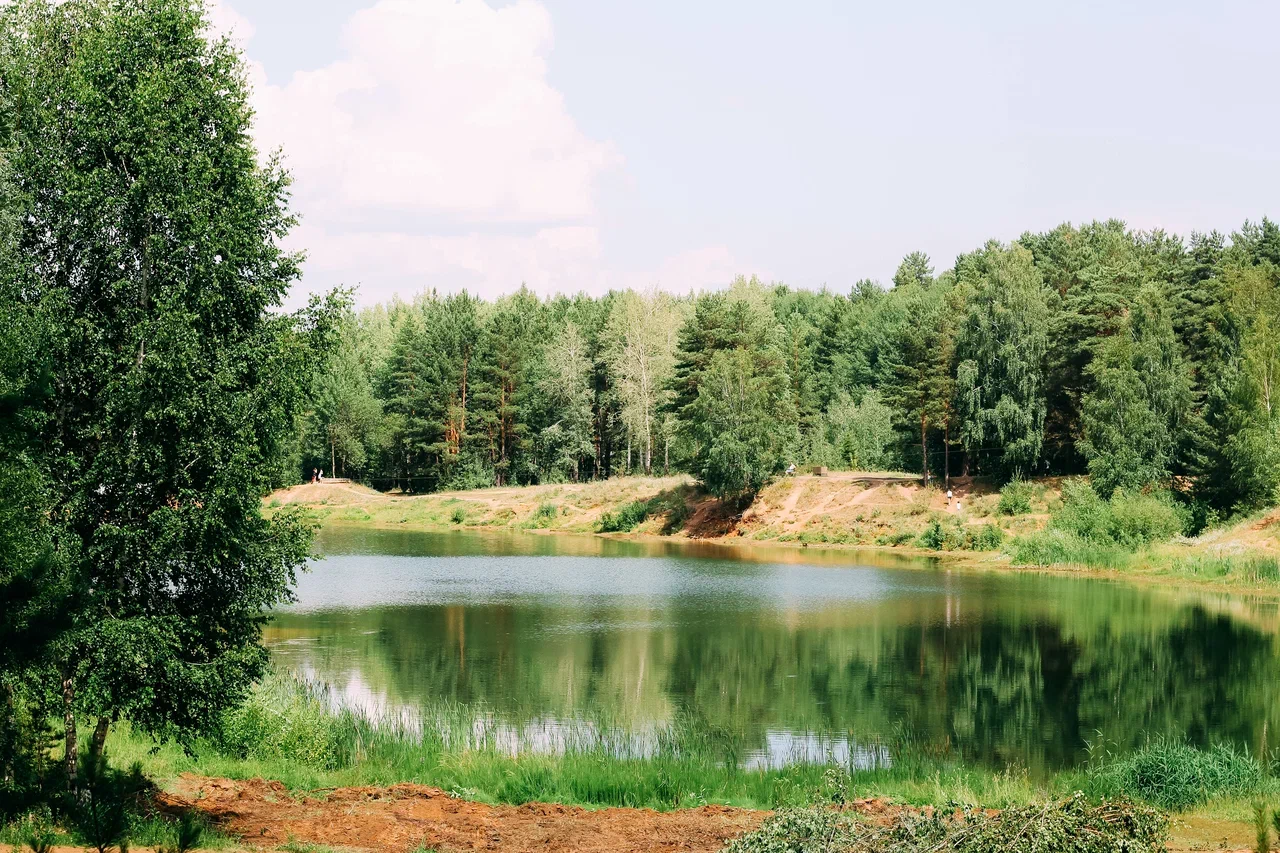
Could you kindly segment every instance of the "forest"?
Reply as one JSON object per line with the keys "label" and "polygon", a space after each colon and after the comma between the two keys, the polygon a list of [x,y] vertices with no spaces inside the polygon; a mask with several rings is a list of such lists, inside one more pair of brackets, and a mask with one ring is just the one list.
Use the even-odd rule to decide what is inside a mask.
{"label": "forest", "polygon": [[1265,217],[1229,235],[1132,231],[1117,219],[1058,228],[976,248],[940,272],[922,251],[906,255],[889,285],[862,279],[845,292],[803,290],[741,277],[725,289],[679,296],[656,290],[541,298],[524,288],[489,302],[460,291],[342,312],[335,351],[320,371],[282,480],[320,469],[381,488],[418,492],[678,471],[691,472],[712,494],[733,499],[749,496],[789,465],[918,472],[926,482],[973,474],[999,478],[1088,474],[1100,495],[1158,487],[1196,506],[1201,522],[1274,503],[1280,483],[1280,415],[1274,403],[1280,358],[1280,227]]}

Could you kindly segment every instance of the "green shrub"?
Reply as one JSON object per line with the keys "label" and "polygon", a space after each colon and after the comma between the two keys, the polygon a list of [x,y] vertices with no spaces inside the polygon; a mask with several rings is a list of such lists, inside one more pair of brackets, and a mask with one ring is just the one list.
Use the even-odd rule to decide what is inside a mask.
{"label": "green shrub", "polygon": [[1167,492],[1149,494],[1116,492],[1109,503],[1111,517],[1108,532],[1111,539],[1118,544],[1134,548],[1153,542],[1168,539],[1184,532],[1189,522],[1189,511],[1176,504]]}
{"label": "green shrub", "polygon": [[1040,566],[1073,565],[1106,568],[1123,568],[1128,565],[1131,557],[1130,552],[1112,543],[1100,543],[1083,538],[1071,532],[1052,528],[1042,530],[1017,537],[1012,543],[1009,552],[1015,564]]}
{"label": "green shrub", "polygon": [[1104,540],[1110,538],[1107,532],[1110,526],[1111,515],[1108,503],[1100,497],[1086,481],[1077,479],[1068,481],[1064,484],[1062,491],[1063,507],[1052,516],[1051,527],[1071,534],[1081,539]]}
{"label": "green shrub", "polygon": [[550,502],[543,502],[538,506],[530,517],[522,526],[526,527],[541,528],[549,528],[560,513],[560,509],[557,504]]}
{"label": "green shrub", "polygon": [[125,851],[128,846],[131,812],[135,811],[143,794],[150,787],[143,775],[140,763],[136,763],[126,772],[116,770],[110,767],[105,752],[95,756],[87,751],[82,754],[80,765],[80,785],[76,795],[68,800],[69,813],[77,833],[86,845],[102,853],[115,846]]}
{"label": "green shrub", "polygon": [[629,532],[646,520],[649,514],[649,501],[633,501],[620,507],[616,512],[607,512],[602,515],[597,526],[598,532]]}
{"label": "green shrub", "polygon": [[266,759],[288,759],[313,768],[334,769],[342,765],[346,756],[344,733],[350,727],[344,725],[343,715],[332,713],[321,690],[292,675],[279,675],[273,673],[257,686],[244,704],[224,715],[214,740],[216,747],[224,752],[241,758]]}
{"label": "green shrub", "polygon": [[1177,504],[1166,491],[1147,494],[1118,492],[1105,501],[1083,480],[1072,480],[1063,485],[1063,506],[1056,512],[1045,530],[1019,537],[1011,552],[1016,562],[1037,565],[1073,564],[1117,568],[1127,565],[1129,555],[1144,545],[1170,538],[1184,531],[1190,520],[1190,512]]}
{"label": "green shrub", "polygon": [[649,501],[647,509],[649,516],[660,515],[665,516],[662,533],[669,534],[682,528],[689,517],[690,512],[684,489],[678,489],[661,494]]}
{"label": "green shrub", "polygon": [[900,546],[910,542],[917,537],[909,531],[896,531],[892,533],[882,534],[876,538],[876,544],[883,546]]}
{"label": "green shrub", "polygon": [[1163,809],[1183,811],[1224,795],[1246,796],[1259,787],[1264,778],[1261,764],[1251,756],[1228,745],[1219,745],[1203,750],[1179,740],[1155,740],[1133,753],[1089,769],[1089,774],[1096,789],[1103,792],[1122,791]]}
{"label": "green shrub", "polygon": [[915,543],[918,547],[934,550],[952,551],[957,550],[967,550],[986,551],[998,549],[1003,541],[1003,532],[997,525],[987,524],[977,527],[962,525],[958,519],[934,517],[916,539]]}
{"label": "green shrub", "polygon": [[455,524],[462,524],[466,521],[467,515],[465,507],[461,506],[456,506],[451,513],[451,521]]}
{"label": "green shrub", "polygon": [[916,546],[933,550],[960,550],[966,548],[966,535],[960,523],[955,520],[942,520],[935,517],[929,523],[925,529],[916,540]]}
{"label": "green shrub", "polygon": [[1006,484],[1001,490],[997,510],[1002,514],[1011,516],[1026,514],[1032,511],[1032,498],[1033,488],[1028,482],[1016,480]]}
{"label": "green shrub", "polygon": [[975,530],[971,528],[967,533],[967,546],[970,550],[981,551],[991,551],[999,549],[1004,539],[1004,534],[1001,528],[996,525],[988,523],[983,525]]}

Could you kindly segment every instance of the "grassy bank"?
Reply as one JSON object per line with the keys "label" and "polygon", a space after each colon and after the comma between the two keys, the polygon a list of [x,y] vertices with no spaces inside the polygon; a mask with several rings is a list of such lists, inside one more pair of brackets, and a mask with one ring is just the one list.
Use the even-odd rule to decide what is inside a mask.
{"label": "grassy bank", "polygon": [[553,751],[526,736],[504,739],[486,715],[457,706],[432,709],[412,718],[373,717],[334,709],[328,693],[288,675],[273,674],[245,706],[227,717],[220,735],[201,743],[192,755],[171,744],[160,747],[124,726],[113,736],[110,751],[115,764],[140,762],[145,772],[162,783],[184,773],[240,779],[272,778],[299,792],[341,786],[413,782],[436,786],[466,799],[489,803],[556,802],[586,806],[635,806],[664,810],[713,803],[760,809],[798,807],[839,798],[884,797],[895,802],[923,806],[967,805],[996,808],[1020,806],[1081,791],[1091,801],[1126,796],[1175,812],[1211,808],[1216,815],[1247,821],[1255,799],[1280,799],[1280,789],[1268,761],[1222,745],[1204,751],[1177,741],[1154,741],[1130,755],[1099,756],[1084,767],[1037,780],[1015,767],[998,771],[965,765],[958,757],[904,741],[882,744],[887,759],[853,765],[833,759],[771,768],[745,769],[741,747],[724,734],[685,721],[638,739],[598,721],[559,741]]}

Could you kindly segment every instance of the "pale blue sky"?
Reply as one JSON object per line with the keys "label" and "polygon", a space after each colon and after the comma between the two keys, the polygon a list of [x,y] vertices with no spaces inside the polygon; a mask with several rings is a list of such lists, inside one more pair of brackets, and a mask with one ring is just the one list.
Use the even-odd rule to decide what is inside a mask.
{"label": "pale blue sky", "polygon": [[[990,237],[1006,240],[1065,221],[1118,217],[1139,228],[1231,231],[1245,219],[1280,214],[1280,141],[1275,34],[1280,31],[1280,3],[1094,2],[1056,4],[1000,2],[792,3],[563,0],[479,5],[482,0],[395,0],[351,23],[352,15],[375,4],[350,0],[225,0],[239,17],[247,57],[260,65],[265,141],[283,144],[296,166],[299,207],[307,222],[298,239],[313,252],[305,285],[361,284],[363,302],[435,287],[505,293],[525,280],[542,292],[656,284],[677,291],[726,283],[735,272],[844,292],[861,276],[887,280],[906,251],[926,250],[941,268]],[[301,96],[372,69],[366,84],[296,111]],[[328,68],[319,84],[294,74]],[[383,163],[347,170],[352,158]]]}

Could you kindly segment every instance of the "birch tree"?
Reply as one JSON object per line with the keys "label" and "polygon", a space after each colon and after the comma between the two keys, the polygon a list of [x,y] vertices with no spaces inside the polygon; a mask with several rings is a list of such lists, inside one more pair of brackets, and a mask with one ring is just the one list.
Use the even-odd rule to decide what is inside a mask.
{"label": "birch tree", "polygon": [[628,433],[639,446],[640,462],[646,475],[651,474],[655,437],[658,431],[656,421],[658,410],[670,397],[669,383],[674,371],[680,315],[675,303],[667,294],[652,290],[644,294],[628,291],[617,300],[606,329],[609,340],[608,360],[621,404],[621,416]]}

